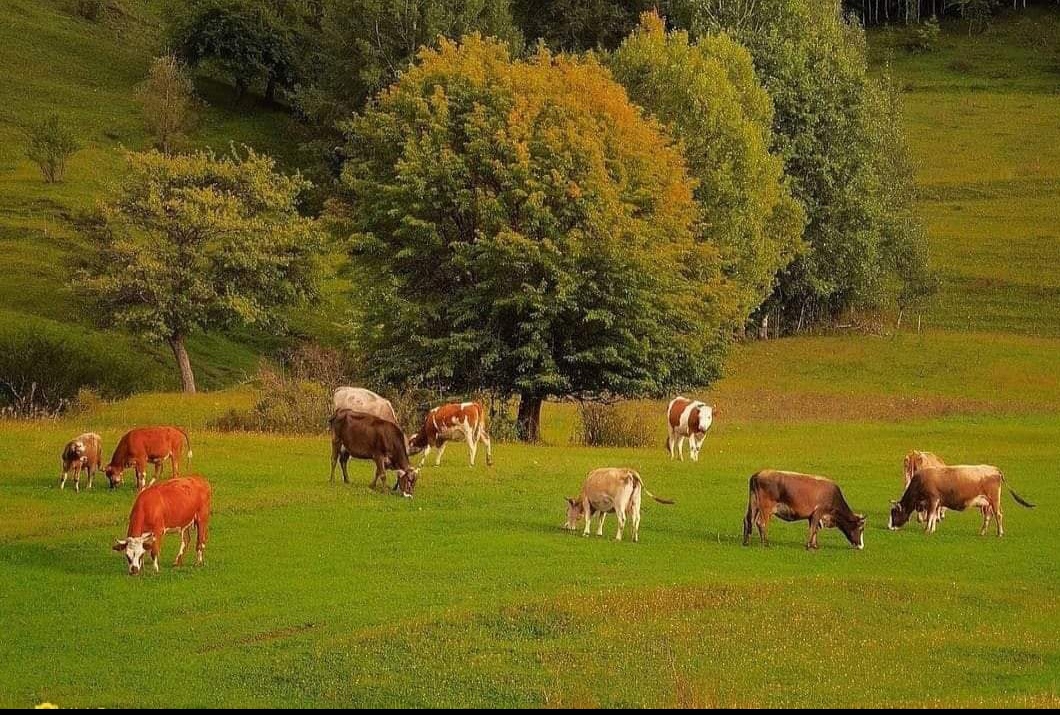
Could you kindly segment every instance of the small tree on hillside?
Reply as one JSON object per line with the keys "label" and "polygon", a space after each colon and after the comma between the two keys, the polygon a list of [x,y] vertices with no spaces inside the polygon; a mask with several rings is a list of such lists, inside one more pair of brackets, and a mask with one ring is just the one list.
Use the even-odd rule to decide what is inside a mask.
{"label": "small tree on hillside", "polygon": [[80,146],[71,132],[61,124],[58,115],[53,114],[42,122],[30,128],[27,156],[38,165],[46,183],[57,183],[63,180],[68,159]]}
{"label": "small tree on hillside", "polygon": [[348,125],[347,161],[342,176],[359,255],[377,277],[365,302],[359,345],[370,369],[383,383],[416,383],[463,394],[481,390],[520,397],[519,422],[524,439],[537,439],[541,402],[548,396],[662,395],[684,387],[707,384],[718,375],[723,318],[728,312],[717,250],[693,237],[697,209],[682,156],[662,130],[629,101],[625,92],[595,60],[552,56],[542,49],[528,61],[512,61],[504,45],[472,35],[458,45],[444,40],[438,50],[422,50],[418,63]]}
{"label": "small tree on hillside", "polygon": [[156,58],[151,67],[148,78],[137,90],[138,98],[143,108],[145,121],[149,130],[154,134],[156,147],[166,154],[171,153],[173,143],[181,138],[194,123],[197,101],[194,95],[194,83],[174,54],[168,54]]}
{"label": "small tree on hillside", "polygon": [[128,154],[128,172],[118,195],[101,207],[89,232],[100,247],[81,285],[99,298],[105,317],[142,337],[167,341],[179,366],[184,392],[195,392],[195,381],[184,340],[192,333],[243,325],[276,328],[283,324],[283,309],[313,295],[318,271],[317,256],[323,241],[314,221],[297,214],[296,199],[309,184],[297,175],[288,177],[276,172],[272,159],[249,150],[245,154],[219,158],[207,153],[168,157],[156,151]]}

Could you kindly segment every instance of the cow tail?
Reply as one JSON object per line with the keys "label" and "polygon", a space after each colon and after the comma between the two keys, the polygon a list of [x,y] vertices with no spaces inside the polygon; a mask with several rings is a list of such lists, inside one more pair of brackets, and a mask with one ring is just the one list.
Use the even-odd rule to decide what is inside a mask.
{"label": "cow tail", "polygon": [[186,456],[189,461],[193,456],[191,447],[190,438],[185,430],[181,429],[179,431],[183,434],[187,451]]}
{"label": "cow tail", "polygon": [[644,485],[643,481],[639,474],[635,470],[630,470],[630,475],[634,480],[635,484],[638,485],[645,494],[652,499],[661,504],[671,505],[675,503],[673,500],[668,499],[657,496],[649,491]]}
{"label": "cow tail", "polygon": [[1002,480],[1008,488],[1009,492],[1017,503],[1026,508],[1036,508],[1035,504],[1029,502],[1018,495],[1008,483],[1003,474],[999,472]]}

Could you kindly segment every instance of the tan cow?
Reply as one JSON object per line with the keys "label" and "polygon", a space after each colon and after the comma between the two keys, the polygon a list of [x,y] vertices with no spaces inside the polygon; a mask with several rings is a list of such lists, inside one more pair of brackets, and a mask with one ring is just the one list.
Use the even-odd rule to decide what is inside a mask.
{"label": "tan cow", "polygon": [[390,401],[365,388],[344,386],[336,389],[333,395],[333,410],[336,414],[339,410],[350,410],[369,414],[391,422],[395,424],[400,424]]}
{"label": "tan cow", "polygon": [[491,440],[487,430],[485,412],[481,403],[477,402],[448,403],[431,409],[426,415],[421,429],[409,439],[409,455],[423,453],[419,466],[423,466],[432,448],[438,449],[434,466],[439,466],[447,441],[464,440],[468,444],[470,465],[474,466],[476,458],[478,442],[482,442],[486,448],[486,462],[488,466],[493,464]]}
{"label": "tan cow", "polygon": [[580,518],[585,520],[583,535],[590,536],[592,516],[600,514],[597,536],[603,536],[604,522],[608,513],[615,513],[618,523],[616,539],[621,542],[627,519],[632,522],[633,542],[639,541],[640,512],[642,492],[661,504],[674,504],[672,500],[657,497],[646,489],[638,472],[625,468],[600,468],[589,473],[577,498],[567,498],[568,508],[565,529],[572,531],[576,530]]}
{"label": "tan cow", "polygon": [[66,444],[61,455],[62,469],[60,481],[60,489],[64,489],[68,476],[72,473],[74,478],[75,490],[79,492],[80,477],[83,470],[87,471],[88,479],[87,488],[91,489],[95,472],[102,468],[102,441],[100,435],[93,433],[83,433]]}
{"label": "tan cow", "polygon": [[[914,450],[907,454],[904,460],[903,466],[904,484],[907,487],[915,472],[925,468],[939,467],[943,467],[947,466],[943,460],[933,453]],[[923,523],[927,518],[927,512],[922,510],[917,512],[917,521]],[[939,519],[945,519],[945,509],[940,510]]]}
{"label": "tan cow", "polygon": [[[896,530],[904,526],[914,512],[926,511],[928,515],[925,531],[930,534],[936,531],[941,508],[963,511],[971,506],[980,507],[983,517],[980,535],[985,535],[991,516],[996,519],[996,529],[998,538],[1004,534],[1001,501],[1002,486],[1006,484],[1004,476],[998,468],[992,465],[956,465],[944,467],[925,468],[914,473],[900,500],[892,503],[889,524],[890,530]],[[1028,508],[1034,508],[1033,504],[1023,499],[1009,487],[1009,491],[1018,504]]]}

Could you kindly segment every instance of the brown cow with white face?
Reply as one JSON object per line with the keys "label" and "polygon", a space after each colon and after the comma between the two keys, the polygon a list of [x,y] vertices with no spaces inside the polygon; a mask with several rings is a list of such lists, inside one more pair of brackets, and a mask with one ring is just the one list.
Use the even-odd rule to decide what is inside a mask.
{"label": "brown cow with white face", "polygon": [[434,466],[439,466],[447,441],[464,440],[468,443],[470,467],[475,465],[478,443],[482,442],[486,448],[486,464],[492,465],[492,444],[486,426],[485,410],[480,402],[448,403],[431,409],[425,417],[423,427],[409,439],[409,454],[424,453],[419,466],[423,466],[432,447],[438,450]]}
{"label": "brown cow with white face", "polygon": [[61,455],[62,469],[60,480],[60,489],[64,489],[68,476],[72,473],[75,487],[75,491],[79,491],[80,479],[82,471],[86,471],[88,476],[87,488],[92,489],[94,473],[101,468],[102,458],[102,440],[99,434],[93,433],[83,433],[66,444]]}
{"label": "brown cow with white face", "polygon": [[412,467],[408,458],[406,437],[398,425],[388,420],[364,413],[348,410],[338,410],[329,421],[332,432],[332,453],[330,481],[334,482],[335,468],[337,462],[341,463],[344,483],[349,483],[347,463],[350,458],[373,460],[376,465],[376,472],[370,486],[373,489],[386,486],[387,479],[386,472],[388,468],[397,471],[398,479],[393,488],[408,498],[412,498],[419,472]]}
{"label": "brown cow with white face", "polygon": [[863,549],[866,517],[853,511],[848,505],[839,487],[833,481],[818,476],[768,469],[755,473],[749,480],[749,500],[744,522],[743,545],[749,545],[753,525],[757,526],[763,545],[768,545],[768,523],[772,515],[789,522],[804,520],[809,521],[809,536],[806,549],[818,549],[817,534],[821,528],[837,526],[856,549]]}
{"label": "brown cow with white face", "polygon": [[[1002,486],[1007,484],[1001,471],[993,465],[958,465],[920,469],[914,473],[900,500],[892,503],[889,524],[890,530],[896,530],[904,526],[914,512],[927,511],[928,517],[925,532],[931,534],[936,530],[942,508],[963,511],[969,507],[979,507],[984,518],[979,535],[985,535],[991,516],[995,518],[998,538],[1004,534],[1001,501]],[[1022,506],[1031,508],[1035,506],[1024,500],[1009,487],[1011,495]]]}

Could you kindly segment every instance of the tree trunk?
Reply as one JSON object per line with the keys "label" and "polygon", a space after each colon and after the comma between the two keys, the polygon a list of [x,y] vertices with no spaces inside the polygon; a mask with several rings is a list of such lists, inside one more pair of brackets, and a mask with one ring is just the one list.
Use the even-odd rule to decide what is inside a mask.
{"label": "tree trunk", "polygon": [[267,81],[265,96],[267,103],[271,104],[275,102],[276,84],[277,86],[276,79],[270,75]]}
{"label": "tree trunk", "polygon": [[180,369],[183,392],[191,394],[196,392],[194,376],[190,363],[189,357],[184,344],[184,336],[178,334],[171,337],[168,341]]}
{"label": "tree trunk", "polygon": [[539,441],[540,416],[543,398],[523,394],[520,398],[517,419],[517,427],[520,438],[524,441],[532,443]]}

